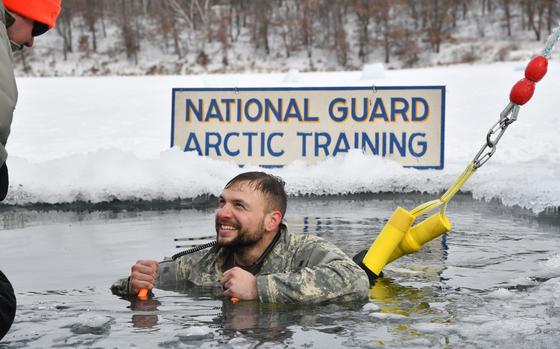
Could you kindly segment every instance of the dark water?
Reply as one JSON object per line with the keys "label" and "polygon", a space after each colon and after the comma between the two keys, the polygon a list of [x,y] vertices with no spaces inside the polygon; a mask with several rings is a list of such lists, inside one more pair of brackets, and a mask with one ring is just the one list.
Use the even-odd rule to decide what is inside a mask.
{"label": "dark water", "polygon": [[[404,257],[386,267],[386,276],[371,290],[369,303],[309,306],[261,304],[257,302],[240,302],[235,304],[196,288],[185,294],[157,290],[155,299],[145,302],[131,302],[111,295],[109,287],[116,279],[128,275],[131,265],[139,258],[161,259],[177,252],[173,238],[183,236],[201,236],[213,233],[213,210],[176,210],[133,212],[93,212],[89,213],[22,210],[3,211],[2,216],[0,267],[11,280],[17,293],[18,313],[12,329],[0,344],[0,348],[94,347],[99,348],[209,348],[238,347],[242,348],[301,347],[334,348],[340,347],[369,348],[468,348],[511,347],[556,348],[560,339],[560,228],[496,205],[477,202],[461,197],[447,208],[455,227],[451,233],[429,243],[419,253]],[[287,221],[291,230],[321,236],[333,242],[349,254],[367,248],[397,205],[410,209],[431,198],[402,197],[395,200],[356,197],[332,199],[292,199]]]}

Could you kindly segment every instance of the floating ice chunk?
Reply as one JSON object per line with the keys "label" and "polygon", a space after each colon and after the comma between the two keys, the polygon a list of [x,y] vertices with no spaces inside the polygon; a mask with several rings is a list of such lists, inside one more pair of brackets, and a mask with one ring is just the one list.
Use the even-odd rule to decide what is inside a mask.
{"label": "floating ice chunk", "polygon": [[549,257],[545,260],[539,263],[540,269],[534,276],[539,277],[545,279],[549,279],[556,278],[560,277],[560,254],[556,254]]}
{"label": "floating ice chunk", "polygon": [[381,319],[395,320],[399,319],[404,319],[407,317],[405,316],[400,314],[388,313],[375,312],[370,314],[373,317]]}
{"label": "floating ice chunk", "polygon": [[208,326],[193,326],[184,329],[175,333],[175,336],[179,338],[180,341],[184,342],[199,341],[207,339],[205,338],[210,338],[214,335],[211,330]]}
{"label": "floating ice chunk", "polygon": [[429,305],[430,308],[437,309],[445,309],[445,307],[449,305],[449,302],[430,302]]}
{"label": "floating ice chunk", "polygon": [[180,334],[182,336],[205,336],[213,332],[212,331],[208,326],[192,326],[194,327],[189,327],[181,331]]}
{"label": "floating ice chunk", "polygon": [[558,255],[554,255],[548,258],[546,261],[542,262],[542,266],[546,268],[556,270],[560,270],[560,254],[556,254]]}
{"label": "floating ice chunk", "polygon": [[257,347],[247,339],[242,337],[237,337],[232,339],[227,343],[225,348],[248,348]]}
{"label": "floating ice chunk", "polygon": [[111,324],[113,321],[113,317],[104,316],[100,316],[82,315],[77,318],[78,319],[70,324],[62,327],[66,328],[70,328],[71,332],[78,334],[90,334],[99,335],[108,334],[111,328]]}
{"label": "floating ice chunk", "polygon": [[504,299],[508,299],[514,297],[514,294],[510,291],[506,289],[502,288],[500,288],[496,290],[489,293],[489,296],[493,298]]}
{"label": "floating ice chunk", "polygon": [[538,284],[537,281],[534,280],[529,277],[525,276],[523,277],[516,278],[511,280],[511,284],[519,287],[520,286],[534,286]]}
{"label": "floating ice chunk", "polygon": [[377,305],[373,303],[366,303],[362,308],[363,311],[368,312],[374,312],[379,311],[380,307]]}
{"label": "floating ice chunk", "polygon": [[552,283],[552,303],[554,308],[560,308],[560,280],[556,279],[552,281],[549,282]]}
{"label": "floating ice chunk", "polygon": [[446,324],[430,323],[422,323],[420,324],[415,324],[411,326],[411,328],[420,332],[425,333],[436,333],[440,334],[445,333],[451,330],[452,326]]}
{"label": "floating ice chunk", "polygon": [[403,268],[396,267],[392,266],[392,267],[386,269],[389,270],[390,270],[396,273],[410,274],[417,275],[423,273],[420,271]]}

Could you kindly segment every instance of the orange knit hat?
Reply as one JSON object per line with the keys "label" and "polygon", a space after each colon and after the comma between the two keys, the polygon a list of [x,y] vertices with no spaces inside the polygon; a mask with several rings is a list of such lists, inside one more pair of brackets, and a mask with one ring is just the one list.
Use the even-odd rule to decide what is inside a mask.
{"label": "orange knit hat", "polygon": [[5,7],[9,10],[15,13],[46,25],[45,31],[54,27],[56,20],[61,8],[61,0],[3,0]]}

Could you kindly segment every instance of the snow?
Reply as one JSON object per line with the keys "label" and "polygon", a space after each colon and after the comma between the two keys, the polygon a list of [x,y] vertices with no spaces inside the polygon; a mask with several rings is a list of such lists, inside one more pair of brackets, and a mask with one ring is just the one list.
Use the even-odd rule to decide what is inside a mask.
{"label": "snow", "polygon": [[[33,49],[25,52],[25,66],[18,54],[16,70],[18,75],[33,76],[90,76],[113,75],[190,74],[233,72],[261,72],[297,70],[302,71],[326,71],[358,69],[364,64],[385,61],[385,51],[383,46],[375,43],[380,34],[376,23],[370,20],[369,35],[371,39],[365,59],[359,56],[360,47],[358,36],[360,25],[353,11],[344,16],[346,39],[348,44],[347,61],[344,65],[338,60],[330,32],[317,20],[315,24],[315,33],[311,59],[304,46],[300,44],[296,32],[288,54],[282,37],[286,28],[278,22],[270,25],[268,35],[270,54],[266,54],[263,45],[256,45],[252,25],[242,25],[237,39],[230,42],[227,51],[227,66],[223,60],[225,51],[223,45],[204,29],[192,31],[183,24],[179,40],[182,51],[181,57],[175,52],[171,38],[162,37],[160,25],[152,13],[138,16],[141,29],[137,64],[131,57],[127,57],[123,46],[122,33],[116,18],[109,15],[103,21],[103,26],[97,21],[97,51],[93,52],[93,38],[78,10],[72,16],[72,49],[64,58],[63,51],[64,40],[57,30],[51,30],[35,40]],[[390,62],[386,64],[389,69],[399,69],[405,67],[422,67],[474,62],[485,63],[500,61],[526,61],[531,55],[544,47],[547,31],[543,29],[542,38],[537,42],[534,31],[524,23],[524,7],[520,5],[511,6],[512,24],[511,36],[507,36],[502,8],[496,5],[492,11],[481,13],[480,5],[470,4],[466,12],[456,18],[456,25],[447,24],[445,30],[447,34],[439,48],[439,52],[435,52],[426,40],[426,34],[419,30],[412,36],[409,50],[415,53],[416,59],[412,58],[412,54],[399,54],[403,44],[400,40],[392,40],[393,49],[390,56]],[[394,24],[412,28],[411,18],[404,13]],[[204,51],[209,60],[207,66],[196,63],[199,51]],[[60,21],[58,29],[66,27]],[[220,19],[222,14],[214,13]]]}
{"label": "snow", "polygon": [[[240,168],[233,164],[202,158],[169,148],[171,121],[171,89],[190,87],[359,86],[447,85],[445,167],[443,171],[408,169],[390,161],[366,156],[355,152],[313,165],[296,162],[283,168],[268,171],[282,176],[286,181],[289,194],[333,194],[367,192],[406,192],[417,191],[435,194],[445,190],[464,169],[484,143],[487,131],[499,119],[499,114],[507,104],[510,87],[523,76],[524,62],[507,62],[404,70],[376,70],[375,74],[365,71],[307,73],[292,71],[287,73],[178,76],[57,78],[18,78],[20,96],[8,144],[11,187],[6,204],[61,203],[82,200],[96,202],[112,200],[163,199],[188,198],[207,193],[217,194],[230,177],[254,167]],[[463,189],[477,198],[488,200],[495,198],[510,206],[517,205],[539,212],[547,207],[560,206],[560,186],[557,180],[560,174],[558,103],[556,94],[560,89],[560,63],[551,60],[548,74],[537,86],[533,99],[522,108],[517,122],[511,125],[501,141],[493,158],[473,176]],[[374,79],[362,79],[364,75],[372,74]]]}

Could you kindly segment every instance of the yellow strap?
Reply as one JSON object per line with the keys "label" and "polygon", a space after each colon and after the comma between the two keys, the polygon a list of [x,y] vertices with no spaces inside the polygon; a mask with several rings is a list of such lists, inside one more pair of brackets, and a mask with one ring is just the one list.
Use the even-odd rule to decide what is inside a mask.
{"label": "yellow strap", "polygon": [[474,173],[476,170],[474,163],[471,162],[464,171],[457,179],[447,191],[441,196],[440,200],[445,203],[449,202],[451,199]]}
{"label": "yellow strap", "polygon": [[436,200],[430,201],[422,204],[418,206],[409,212],[415,217],[418,217],[424,214],[429,212],[434,209],[442,205],[443,203],[440,198]]}
{"label": "yellow strap", "polygon": [[451,186],[439,199],[430,201],[422,204],[418,206],[409,212],[415,217],[417,217],[429,212],[438,207],[442,206],[441,211],[445,216],[445,212],[447,204],[460,189],[474,173],[476,170],[474,163],[471,162],[463,172],[456,180]]}

